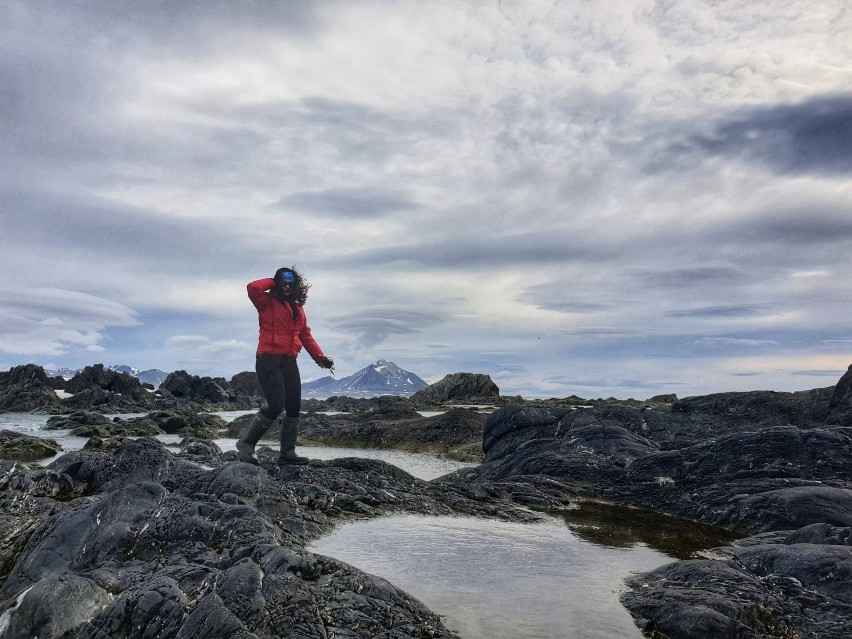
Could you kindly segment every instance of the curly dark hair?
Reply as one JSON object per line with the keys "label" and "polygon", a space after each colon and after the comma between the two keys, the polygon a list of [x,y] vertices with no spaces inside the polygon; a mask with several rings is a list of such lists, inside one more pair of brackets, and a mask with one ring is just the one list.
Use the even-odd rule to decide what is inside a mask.
{"label": "curly dark hair", "polygon": [[304,305],[308,296],[308,291],[311,286],[294,267],[283,267],[277,270],[274,277],[275,285],[272,290],[273,294],[280,299],[282,292],[280,286],[282,274],[286,272],[292,273],[295,278],[295,284],[297,292],[294,299],[295,303],[300,306]]}

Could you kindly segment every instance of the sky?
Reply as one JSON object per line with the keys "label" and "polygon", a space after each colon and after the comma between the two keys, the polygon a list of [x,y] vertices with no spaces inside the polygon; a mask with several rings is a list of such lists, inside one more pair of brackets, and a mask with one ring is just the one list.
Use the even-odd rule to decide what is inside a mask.
{"label": "sky", "polygon": [[[258,315],[246,296],[246,283],[294,265],[312,285],[305,309],[314,335],[342,377],[384,358],[432,383],[455,371],[489,374],[504,395],[641,398],[764,389],[790,391],[832,386],[852,362],[852,10],[846,0],[375,1],[166,1],[0,0],[0,371],[25,363],[74,368],[101,362],[225,377],[254,368]],[[325,376],[304,352],[300,360],[303,382]]]}

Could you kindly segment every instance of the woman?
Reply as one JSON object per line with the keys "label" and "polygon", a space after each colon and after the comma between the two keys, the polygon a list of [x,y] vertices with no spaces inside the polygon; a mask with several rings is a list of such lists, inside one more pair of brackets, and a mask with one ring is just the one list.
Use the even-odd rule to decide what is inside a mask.
{"label": "woman", "polygon": [[285,413],[280,432],[280,450],[278,465],[307,463],[309,459],[296,455],[295,446],[298,433],[301,396],[301,380],[296,358],[303,345],[320,368],[333,369],[334,361],[325,354],[312,336],[303,307],[310,286],[294,268],[280,268],[273,278],[256,280],[247,285],[248,296],[258,311],[259,327],[259,341],[256,356],[256,372],[268,404],[256,414],[244,438],[236,442],[239,459],[254,464],[260,463],[255,454],[255,446],[261,437],[280,414]]}

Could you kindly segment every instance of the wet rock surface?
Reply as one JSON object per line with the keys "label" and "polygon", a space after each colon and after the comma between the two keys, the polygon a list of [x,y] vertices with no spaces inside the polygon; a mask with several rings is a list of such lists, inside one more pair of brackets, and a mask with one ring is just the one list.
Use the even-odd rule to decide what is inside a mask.
{"label": "wet rock surface", "polygon": [[612,404],[563,409],[505,407],[491,414],[484,429],[482,465],[438,479],[442,482],[481,486],[481,490],[539,508],[557,508],[567,499],[591,499],[639,507],[719,526],[739,536],[754,535],[705,559],[678,562],[632,580],[623,602],[649,636],[674,638],[723,637],[847,637],[852,619],[852,553],[849,542],[852,519],[852,428],[838,424],[827,411],[831,392],[819,389],[806,393],[736,393],[680,400],[669,411]]}
{"label": "wet rock surface", "polygon": [[303,418],[299,436],[307,443],[382,449],[397,449],[438,454],[463,461],[479,461],[482,457],[481,444],[486,415],[465,409],[453,408],[442,414],[430,417],[423,417],[414,410],[400,408],[385,408],[372,411],[342,415],[313,415]]}
{"label": "wet rock surface", "polygon": [[[99,639],[142,636],[175,637],[454,637],[424,605],[384,580],[304,549],[307,543],[343,521],[395,512],[476,515],[518,521],[534,521],[536,515],[475,488],[423,482],[382,461],[349,458],[277,470],[274,451],[260,449],[261,467],[236,462],[234,453],[219,454],[214,443],[196,438],[182,441],[182,454],[174,455],[155,439],[126,440],[101,449],[93,437],[94,446],[62,456],[45,469],[0,461],[0,607],[5,637],[28,636]],[[201,457],[205,466],[190,460]]]}
{"label": "wet rock surface", "polygon": [[647,634],[675,639],[693,637],[744,638],[781,637],[819,637],[825,639],[840,639],[848,637],[852,612],[852,547],[850,543],[850,529],[815,524],[782,536],[748,538],[735,542],[734,546],[714,550],[715,559],[698,559],[669,564],[649,573],[628,580],[629,590],[622,597],[623,604],[634,614],[638,624]]}
{"label": "wet rock surface", "polygon": [[10,430],[0,430],[0,459],[31,461],[46,458],[60,452],[61,448],[54,440],[40,438],[23,434]]}

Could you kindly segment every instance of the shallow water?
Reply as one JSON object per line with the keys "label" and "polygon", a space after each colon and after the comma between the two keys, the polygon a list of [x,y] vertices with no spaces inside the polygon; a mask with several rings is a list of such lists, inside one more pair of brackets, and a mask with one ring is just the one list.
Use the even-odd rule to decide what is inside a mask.
{"label": "shallow water", "polygon": [[[470,466],[470,464],[439,458],[430,455],[388,450],[375,450],[350,448],[299,446],[297,452],[313,459],[326,460],[348,457],[358,457],[384,460],[402,469],[416,477],[427,480]],[[45,429],[49,416],[29,413],[0,413],[0,429],[7,429],[56,441],[64,450],[58,454],[38,461],[39,464],[46,465],[66,452],[83,448],[89,438],[70,436],[67,430],[57,430],[49,431]],[[158,439],[174,452],[179,452],[177,445],[184,437],[178,435],[158,435]],[[232,438],[222,438],[214,440],[223,452],[235,449],[236,440]],[[240,416],[256,412],[252,410],[214,413],[228,422]],[[109,416],[126,418],[140,416],[140,414],[123,414]],[[277,449],[277,443],[262,441],[259,446],[267,445]]]}
{"label": "shallow water", "polygon": [[618,599],[625,578],[632,573],[651,570],[673,560],[669,556],[638,541],[625,548],[590,543],[577,536],[558,517],[536,524],[510,523],[464,517],[429,517],[406,515],[347,524],[308,548],[313,552],[330,556],[386,579],[424,602],[429,608],[442,616],[446,625],[466,639],[510,638],[515,639],[592,639],[639,638],[643,637]]}

